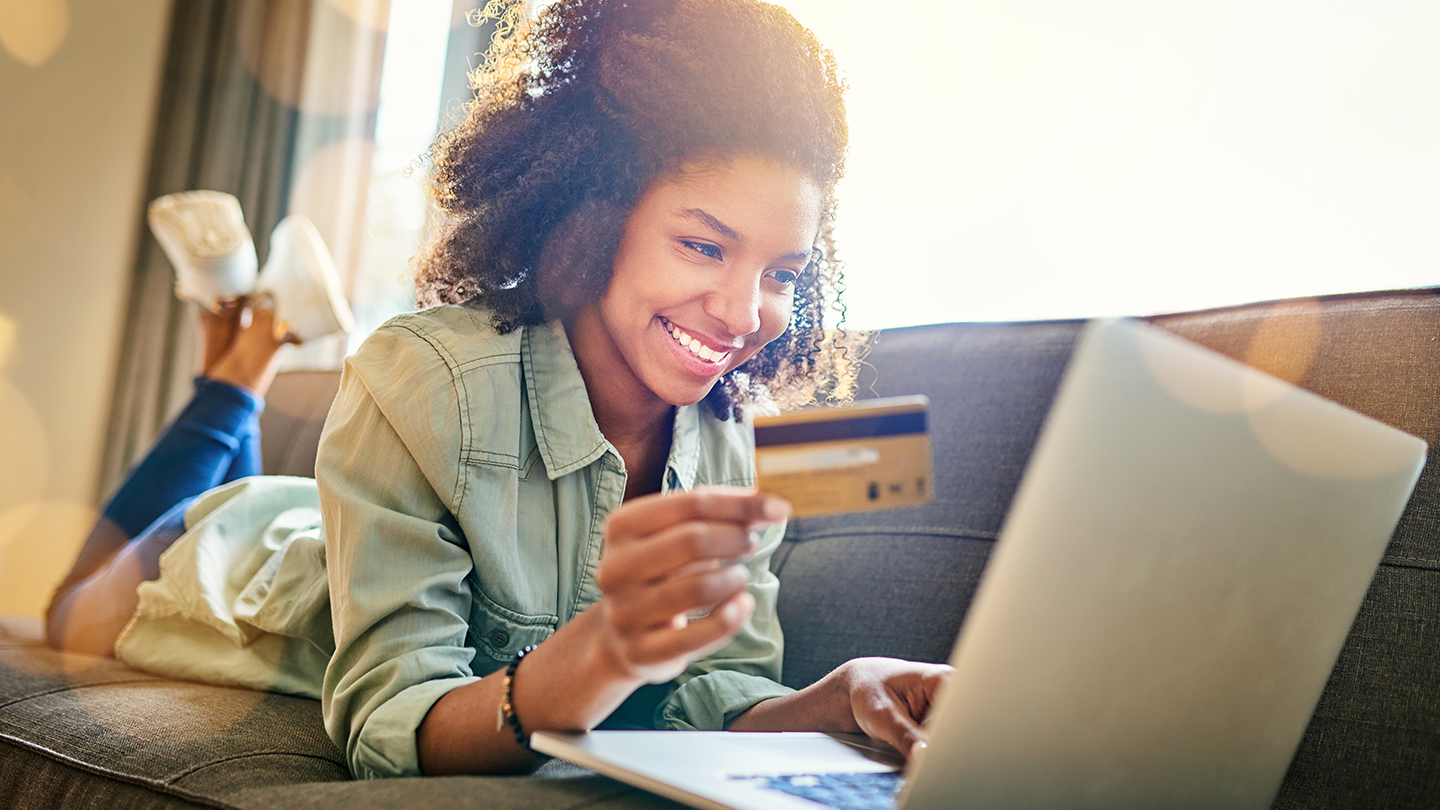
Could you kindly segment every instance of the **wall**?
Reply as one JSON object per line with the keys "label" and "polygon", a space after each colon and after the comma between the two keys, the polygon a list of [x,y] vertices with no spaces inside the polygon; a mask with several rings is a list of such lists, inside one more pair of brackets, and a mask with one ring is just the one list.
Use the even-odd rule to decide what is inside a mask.
{"label": "wall", "polygon": [[171,0],[0,0],[0,614],[41,615],[53,585],[67,569],[94,516],[102,439],[117,363],[120,325],[136,242],[143,234],[144,181],[148,167],[150,137],[161,80]]}

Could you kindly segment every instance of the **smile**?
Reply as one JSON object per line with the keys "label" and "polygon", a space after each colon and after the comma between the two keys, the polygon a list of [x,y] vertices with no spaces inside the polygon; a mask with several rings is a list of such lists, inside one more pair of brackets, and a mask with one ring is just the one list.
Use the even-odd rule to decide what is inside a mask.
{"label": "smile", "polygon": [[732,351],[717,352],[682,330],[661,316],[661,321],[667,331],[674,340],[696,357],[708,363],[722,363],[729,359]]}

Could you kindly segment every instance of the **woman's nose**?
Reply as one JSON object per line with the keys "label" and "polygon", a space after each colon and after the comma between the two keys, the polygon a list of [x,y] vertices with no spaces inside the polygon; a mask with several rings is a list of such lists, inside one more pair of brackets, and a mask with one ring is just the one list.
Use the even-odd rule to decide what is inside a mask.
{"label": "woman's nose", "polygon": [[747,272],[735,272],[728,275],[705,299],[705,312],[720,321],[731,336],[742,337],[758,331],[760,327],[761,283],[761,273]]}

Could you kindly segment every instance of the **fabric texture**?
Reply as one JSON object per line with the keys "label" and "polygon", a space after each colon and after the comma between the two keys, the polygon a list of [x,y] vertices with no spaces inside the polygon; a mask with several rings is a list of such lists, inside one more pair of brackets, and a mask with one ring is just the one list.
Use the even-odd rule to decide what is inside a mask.
{"label": "fabric texture", "polygon": [[177,504],[221,484],[261,473],[260,437],[258,419],[265,401],[253,392],[219,381],[197,376],[192,397],[140,463],[133,468],[104,509],[103,517],[112,521],[134,538]]}
{"label": "fabric texture", "polygon": [[136,589],[140,582],[159,577],[159,557],[184,531],[183,514],[195,497],[218,484],[261,472],[259,418],[265,403],[256,393],[222,382],[197,376],[192,398],[106,505],[66,577],[57,588],[47,611],[47,636],[56,647],[109,648],[136,608]]}
{"label": "fabric texture", "polygon": [[[248,478],[201,496],[186,515],[188,532],[161,560],[161,577],[140,587],[140,607],[115,648],[121,660],[151,672],[323,698],[328,728],[358,777],[418,775],[415,734],[427,711],[442,695],[504,666],[519,648],[542,641],[601,596],[594,580],[605,516],[620,504],[625,488],[624,462],[599,431],[563,329],[543,325],[496,336],[484,313],[457,306],[393,318],[348,361],[318,454],[319,490],[308,478]],[[750,566],[757,612],[730,644],[687,669],[658,708],[654,722],[668,727],[717,729],[757,701],[790,692],[778,684],[783,644],[775,611],[777,582],[767,565],[784,529],[769,528]],[[750,485],[754,481],[752,438],[747,424],[717,420],[697,405],[678,409],[663,487],[668,491],[708,484]]]}

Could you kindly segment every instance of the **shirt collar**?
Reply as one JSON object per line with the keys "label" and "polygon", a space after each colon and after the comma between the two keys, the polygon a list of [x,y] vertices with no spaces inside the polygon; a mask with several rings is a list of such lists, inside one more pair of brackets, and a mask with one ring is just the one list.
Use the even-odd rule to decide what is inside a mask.
{"label": "shirt collar", "polygon": [[538,446],[549,478],[553,480],[590,464],[611,448],[594,419],[585,385],[562,325],[558,321],[547,324],[523,327],[521,350],[530,411]]}
{"label": "shirt collar", "polygon": [[703,402],[678,408],[674,421],[670,456],[667,464],[666,489],[676,488],[687,491],[693,488],[695,484],[700,452],[700,409],[703,405]]}
{"label": "shirt collar", "polygon": [[[521,348],[530,411],[538,446],[549,478],[553,480],[590,464],[612,448],[599,429],[590,406],[587,390],[562,324],[555,321],[544,325],[522,327]],[[677,408],[664,488],[687,490],[694,488],[699,462],[702,402]]]}

